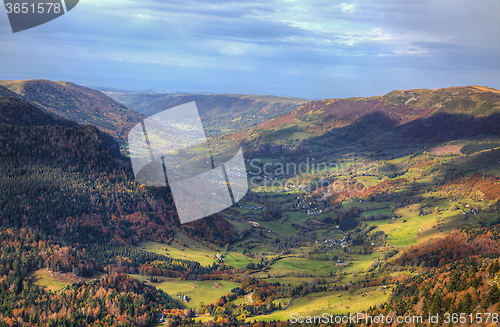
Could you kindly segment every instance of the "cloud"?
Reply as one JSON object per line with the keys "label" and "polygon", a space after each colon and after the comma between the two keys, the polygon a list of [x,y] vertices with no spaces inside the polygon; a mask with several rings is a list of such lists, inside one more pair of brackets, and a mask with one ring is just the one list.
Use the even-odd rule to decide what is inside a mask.
{"label": "cloud", "polygon": [[[169,89],[178,89],[174,83],[182,79],[181,85],[205,91],[241,89],[266,94],[281,92],[291,95],[298,90],[327,96],[331,85],[342,83],[358,88],[358,95],[366,95],[372,92],[382,93],[393,85],[390,79],[400,82],[399,89],[413,86],[416,80],[421,81],[419,87],[436,86],[432,73],[441,74],[443,86],[484,80],[499,88],[491,74],[484,74],[485,69],[500,71],[500,2],[496,0],[423,0],[410,2],[397,0],[355,0],[351,1],[311,0],[307,1],[279,0],[238,2],[225,0],[204,1],[198,0],[173,1],[147,0],[140,1],[124,0],[85,0],[64,17],[22,33],[9,34],[6,24],[1,25],[0,54],[6,67],[18,67],[19,75],[28,76],[30,71],[47,71],[47,75],[57,75],[59,79],[74,80],[73,76],[110,75],[104,80],[118,83],[127,78],[138,83],[171,79]],[[65,69],[53,69],[56,62],[64,62]],[[29,63],[24,61],[27,53],[32,54]],[[275,84],[266,81],[271,75]],[[316,83],[313,76],[321,76]]]}
{"label": "cloud", "polygon": [[355,4],[351,3],[349,4],[345,3],[341,3],[339,6],[342,13],[353,13],[357,11],[356,7],[358,7]]}

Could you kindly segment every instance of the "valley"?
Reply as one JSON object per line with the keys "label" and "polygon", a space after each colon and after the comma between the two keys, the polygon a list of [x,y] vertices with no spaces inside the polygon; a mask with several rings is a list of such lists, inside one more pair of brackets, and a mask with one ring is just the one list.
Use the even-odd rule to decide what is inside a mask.
{"label": "valley", "polygon": [[[498,312],[500,303],[499,279],[500,230],[500,91],[477,86],[431,90],[394,91],[379,97],[308,101],[296,99],[237,96],[228,108],[248,102],[246,107],[220,115],[229,96],[112,94],[116,100],[142,109],[138,113],[96,91],[84,91],[102,104],[112,105],[114,115],[127,124],[118,128],[92,123],[86,117],[100,112],[99,119],[112,123],[107,110],[84,111],[82,89],[65,82],[2,82],[0,105],[0,208],[2,257],[0,261],[0,295],[5,297],[0,313],[11,320],[20,319],[35,326],[34,314],[43,309],[36,292],[55,305],[81,314],[68,313],[37,318],[58,325],[74,320],[91,325],[103,320],[111,324],[153,324],[161,313],[171,325],[199,326],[214,323],[221,326],[285,322],[294,314],[305,315],[364,313],[391,315]],[[242,200],[218,214],[181,226],[169,188],[147,187],[136,184],[126,150],[124,132],[143,117],[159,112],[159,108],[190,100],[201,101],[200,114],[208,120],[220,119],[213,135],[224,149],[237,141],[243,146],[250,190]],[[80,103],[81,112],[61,114],[64,110],[47,99],[50,93],[66,95],[68,103]],[[234,121],[233,115],[242,115],[245,108],[250,111],[248,120]],[[44,92],[33,92],[32,83],[42,83]],[[210,113],[211,100],[220,105]],[[30,297],[29,306],[21,300]],[[14,316],[11,305],[19,309]]]}
{"label": "valley", "polygon": [[246,128],[255,126],[270,119],[292,111],[301,105],[309,102],[309,100],[296,98],[287,98],[275,96],[240,95],[223,95],[215,94],[211,95],[189,94],[164,94],[129,92],[102,92],[111,98],[136,111],[144,115],[149,117],[168,109],[177,106],[194,101],[197,106],[203,126],[208,136],[213,136],[224,134],[233,133]]}
{"label": "valley", "polygon": [[[239,241],[232,243],[223,263],[239,269],[237,275],[288,285],[322,285],[333,288],[380,278],[410,276],[418,274],[421,268],[387,265],[410,247],[434,239],[442,238],[453,230],[470,226],[477,228],[495,224],[499,218],[497,209],[493,209],[497,204],[500,187],[496,175],[481,174],[482,178],[491,178],[496,192],[487,195],[479,189],[473,189],[465,198],[463,193],[453,194],[442,183],[452,167],[454,173],[472,177],[480,171],[498,171],[497,160],[482,161],[485,154],[496,159],[500,154],[500,148],[493,147],[468,157],[458,154],[437,155],[430,153],[400,157],[383,163],[408,168],[403,174],[390,178],[390,170],[371,175],[365,171],[359,175],[349,170],[336,172],[336,178],[363,182],[363,191],[344,194],[344,198],[332,200],[322,200],[323,193],[277,189],[261,191],[261,185],[254,185],[254,190],[236,206],[221,213],[241,235]],[[304,315],[339,314],[350,312],[361,312],[388,300],[392,291],[392,284],[374,287],[362,287],[353,291],[341,290],[301,294],[289,308],[246,319],[253,321],[288,320],[293,312]],[[355,228],[343,232],[331,219],[352,211],[351,220],[359,219],[361,223]],[[196,255],[182,254],[185,250],[189,254],[195,247],[189,246],[176,252],[168,251],[174,257],[195,259]],[[203,293],[191,292],[193,303],[209,302]],[[245,266],[235,262],[235,255],[254,260]],[[292,298],[283,297],[272,301],[285,307]],[[376,188],[385,182],[390,186],[384,190],[387,194],[382,196]],[[273,217],[264,213],[271,210],[277,210],[280,217]],[[311,181],[315,176],[299,176],[302,182]],[[266,179],[275,181],[273,174],[262,178],[261,183],[265,184]],[[236,305],[245,303],[242,297],[230,302]],[[211,257],[216,258],[218,252],[212,251]],[[426,164],[415,165],[413,161]],[[155,244],[156,249],[163,245]]]}

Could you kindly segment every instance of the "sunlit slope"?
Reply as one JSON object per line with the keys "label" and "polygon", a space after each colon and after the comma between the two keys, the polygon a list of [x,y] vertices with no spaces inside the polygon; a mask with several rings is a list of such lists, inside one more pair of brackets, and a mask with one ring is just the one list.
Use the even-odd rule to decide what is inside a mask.
{"label": "sunlit slope", "polygon": [[311,102],[303,105],[290,113],[270,120],[257,126],[251,130],[242,132],[233,136],[241,140],[249,154],[263,156],[283,154],[312,155],[319,153],[328,153],[350,146],[355,148],[357,152],[384,150],[385,148],[406,147],[416,147],[441,143],[483,134],[499,134],[498,124],[500,120],[500,92],[492,88],[473,86],[430,90],[422,89],[403,91],[394,91],[382,96],[364,98],[332,99]]}
{"label": "sunlit slope", "polygon": [[46,80],[25,80],[23,81],[0,81],[0,85],[9,89],[41,109],[56,116],[65,118],[76,122],[80,124],[90,124],[111,135],[119,141],[125,140],[128,131],[144,117],[133,110],[128,108],[108,97],[104,94],[98,91],[84,87],[68,82],[54,82]]}

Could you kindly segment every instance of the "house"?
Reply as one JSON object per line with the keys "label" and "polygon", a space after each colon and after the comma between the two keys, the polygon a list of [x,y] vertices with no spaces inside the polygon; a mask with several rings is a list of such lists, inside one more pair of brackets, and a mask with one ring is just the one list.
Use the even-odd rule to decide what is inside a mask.
{"label": "house", "polygon": [[261,225],[258,223],[254,222],[250,222],[250,224],[251,224],[256,228],[263,228],[262,225]]}
{"label": "house", "polygon": [[177,296],[180,299],[184,302],[189,302],[190,300],[190,299],[186,294],[182,295],[183,294],[179,292]]}

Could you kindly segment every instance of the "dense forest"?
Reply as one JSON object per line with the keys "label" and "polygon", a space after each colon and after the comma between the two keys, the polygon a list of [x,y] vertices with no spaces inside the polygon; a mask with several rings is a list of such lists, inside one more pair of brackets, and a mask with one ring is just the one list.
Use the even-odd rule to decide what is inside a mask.
{"label": "dense forest", "polygon": [[398,282],[389,302],[381,307],[368,311],[371,315],[376,316],[381,314],[399,316],[411,314],[423,316],[426,321],[429,316],[439,315],[441,319],[439,325],[443,324],[448,313],[451,318],[465,314],[467,323],[486,323],[487,313],[489,318],[489,326],[497,326],[499,322],[498,317],[500,310],[500,289],[498,285],[499,275],[499,263],[498,258],[494,259],[480,256],[472,256],[472,257],[456,261],[439,268],[431,269],[426,273],[406,279],[403,283]]}
{"label": "dense forest", "polygon": [[[172,227],[177,226],[195,239],[208,240],[224,245],[234,236],[230,225],[219,216],[215,215],[208,219],[181,226],[176,215],[171,194],[168,188],[145,188],[135,183],[131,167],[125,158],[112,156],[104,144],[109,137],[90,125],[86,126],[65,127],[57,125],[39,126],[21,126],[41,121],[28,118],[15,125],[8,125],[9,119],[3,119],[0,129],[0,177],[2,181],[0,188],[0,214],[2,225],[15,227],[30,226],[48,235],[56,235],[61,241],[82,246],[86,244],[102,244],[112,242],[120,244],[132,244],[145,239],[164,241],[173,235]],[[27,111],[27,118],[34,114],[50,121],[47,115],[31,106]],[[7,105],[3,112],[5,118],[9,112]],[[9,101],[10,105],[17,107],[18,103]],[[15,114],[12,110],[10,117]]]}
{"label": "dense forest", "polygon": [[54,293],[36,285],[32,273],[35,269],[46,268],[55,272],[69,272],[81,276],[92,277],[101,267],[82,253],[69,247],[63,247],[37,232],[30,229],[0,228],[0,235],[0,299],[0,326],[35,326],[39,325],[58,326],[147,326],[154,320],[154,313],[177,307],[167,294],[126,276],[118,274],[95,280],[76,283],[61,292]]}
{"label": "dense forest", "polygon": [[144,117],[135,111],[130,109],[106,96],[101,92],[68,82],[56,82],[45,80],[28,80],[26,81],[0,81],[0,86],[5,89],[15,92],[16,97],[20,97],[34,105],[40,110],[67,121],[72,121],[84,125],[90,124],[97,127],[100,130],[120,141],[120,143],[124,141],[129,130]]}

